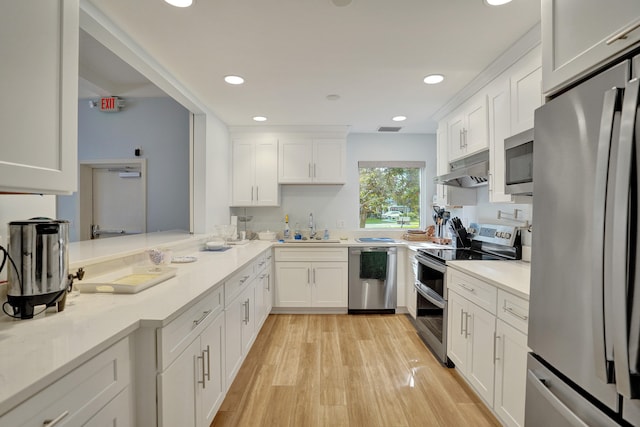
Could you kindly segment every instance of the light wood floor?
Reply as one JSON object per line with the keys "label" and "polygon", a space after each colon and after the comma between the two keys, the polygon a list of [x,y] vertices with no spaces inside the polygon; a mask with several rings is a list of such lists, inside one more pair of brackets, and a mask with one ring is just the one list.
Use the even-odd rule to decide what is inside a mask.
{"label": "light wood floor", "polygon": [[444,426],[500,426],[497,421],[455,372],[440,365],[421,341],[405,315],[270,315],[264,325],[213,422],[211,427],[244,426],[290,426],[295,427],[334,426]]}

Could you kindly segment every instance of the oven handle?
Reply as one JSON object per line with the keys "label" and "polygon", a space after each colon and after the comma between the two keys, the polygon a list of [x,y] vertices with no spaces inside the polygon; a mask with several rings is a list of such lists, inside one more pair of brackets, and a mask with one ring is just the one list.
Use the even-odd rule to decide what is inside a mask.
{"label": "oven handle", "polygon": [[430,259],[421,255],[418,254],[414,256],[418,261],[421,264],[433,269],[442,273],[446,273],[446,265]]}
{"label": "oven handle", "polygon": [[414,286],[417,292],[426,299],[437,307],[441,309],[445,308],[446,301],[438,294],[434,291],[428,288],[424,288],[419,282],[415,282]]}

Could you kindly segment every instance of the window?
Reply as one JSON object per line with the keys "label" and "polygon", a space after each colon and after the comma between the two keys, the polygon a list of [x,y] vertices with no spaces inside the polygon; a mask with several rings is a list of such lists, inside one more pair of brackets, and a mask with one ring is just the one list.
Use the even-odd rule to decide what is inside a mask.
{"label": "window", "polygon": [[360,228],[420,228],[420,222],[421,176],[426,162],[364,162],[359,162],[360,204],[359,220]]}

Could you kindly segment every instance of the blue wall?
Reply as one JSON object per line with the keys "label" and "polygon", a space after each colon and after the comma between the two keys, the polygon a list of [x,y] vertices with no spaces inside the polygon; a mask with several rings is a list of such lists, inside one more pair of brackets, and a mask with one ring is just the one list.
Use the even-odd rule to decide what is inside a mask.
{"label": "blue wall", "polygon": [[[90,108],[88,99],[78,100],[78,160],[120,159],[135,158],[133,150],[139,146],[142,150],[142,157],[147,159],[147,232],[170,230],[189,230],[189,111],[171,98],[138,98],[125,100],[126,104],[124,109],[116,113],[104,113],[95,108]],[[71,220],[77,225],[77,194],[72,196],[58,196],[57,217]],[[73,230],[70,237],[74,240],[77,230]]]}

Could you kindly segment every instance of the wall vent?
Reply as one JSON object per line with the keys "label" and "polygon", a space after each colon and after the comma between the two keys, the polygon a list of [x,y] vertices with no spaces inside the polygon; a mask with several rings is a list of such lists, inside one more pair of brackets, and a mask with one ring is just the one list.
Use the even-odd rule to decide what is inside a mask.
{"label": "wall vent", "polygon": [[401,127],[395,127],[383,126],[378,128],[378,132],[399,132],[401,129]]}

